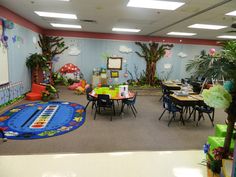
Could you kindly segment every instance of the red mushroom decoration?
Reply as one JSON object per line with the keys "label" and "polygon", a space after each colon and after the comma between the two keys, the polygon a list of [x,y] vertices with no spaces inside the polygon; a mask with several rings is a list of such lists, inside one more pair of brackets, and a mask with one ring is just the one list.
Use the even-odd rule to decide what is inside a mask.
{"label": "red mushroom decoration", "polygon": [[69,64],[66,64],[59,69],[59,71],[61,74],[74,73],[78,73],[80,70],[78,67],[71,63],[67,63]]}

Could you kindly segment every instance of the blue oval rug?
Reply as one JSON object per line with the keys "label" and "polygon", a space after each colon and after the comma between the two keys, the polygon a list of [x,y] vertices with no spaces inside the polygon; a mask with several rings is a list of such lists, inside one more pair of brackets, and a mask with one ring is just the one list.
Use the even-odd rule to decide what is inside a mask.
{"label": "blue oval rug", "polygon": [[86,113],[84,110],[84,106],[76,103],[66,102],[61,102],[55,101],[57,102],[35,102],[17,106],[5,112],[4,114],[0,115],[0,129],[4,130],[5,136],[9,139],[21,140],[32,139],[46,138],[61,135],[67,133],[76,129],[82,125],[85,121]]}

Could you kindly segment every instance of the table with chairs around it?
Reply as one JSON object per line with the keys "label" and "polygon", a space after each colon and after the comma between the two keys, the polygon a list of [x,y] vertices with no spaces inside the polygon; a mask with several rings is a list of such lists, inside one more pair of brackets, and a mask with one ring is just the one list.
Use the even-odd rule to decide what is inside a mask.
{"label": "table with chairs around it", "polygon": [[[113,113],[114,117],[116,114],[115,107],[115,103],[116,101],[119,107],[119,102],[122,102],[119,115],[122,115],[124,111],[124,107],[126,106],[131,109],[134,116],[136,118],[137,110],[135,107],[135,105],[137,93],[130,91],[126,94],[123,94],[123,95],[119,93],[119,89],[118,87],[114,88],[106,87],[98,87],[93,89],[90,87],[86,89],[86,95],[88,102],[85,108],[85,110],[86,110],[89,104],[92,103],[92,109],[95,107],[94,121],[96,118],[97,113],[101,113],[101,109],[102,107],[104,111],[107,108],[111,109]],[[112,122],[112,113],[110,119]]]}
{"label": "table with chairs around it", "polygon": [[183,123],[181,124],[185,125],[185,120],[190,120],[193,115],[193,120],[196,121],[196,116],[197,112],[198,114],[196,125],[197,127],[199,124],[200,120],[205,118],[204,115],[205,114],[207,115],[211,122],[212,126],[214,126],[214,112],[215,112],[214,108],[210,107],[205,104],[201,95],[201,94],[197,93],[192,90],[190,85],[183,84],[179,83],[174,83],[168,82],[166,83],[162,83],[162,94],[163,92],[162,98],[164,111],[163,112],[159,118],[160,121],[161,119],[167,110],[172,115],[168,123],[168,127],[170,125],[172,121],[176,118],[177,113],[181,114],[179,120]]}

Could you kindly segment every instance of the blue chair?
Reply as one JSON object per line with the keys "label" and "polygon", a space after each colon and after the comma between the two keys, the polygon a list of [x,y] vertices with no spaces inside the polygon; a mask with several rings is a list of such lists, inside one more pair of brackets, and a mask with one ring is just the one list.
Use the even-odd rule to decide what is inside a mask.
{"label": "blue chair", "polygon": [[89,105],[90,102],[92,102],[92,110],[93,108],[94,107],[96,102],[96,98],[95,98],[88,94],[91,92],[92,92],[92,88],[90,87],[89,86],[86,90],[86,97],[88,101],[88,102],[85,107],[84,110],[86,110],[88,105]]}
{"label": "blue chair", "polygon": [[132,99],[128,99],[122,100],[122,103],[120,115],[123,111],[126,104],[127,106],[127,107],[131,108],[132,112],[135,118],[137,113],[138,113],[135,107],[136,99],[137,95],[137,91]]}
{"label": "blue chair", "polygon": [[168,95],[164,95],[163,98],[163,106],[164,110],[159,118],[160,121],[162,117],[167,110],[170,113],[168,114],[172,113],[172,116],[168,123],[168,128],[173,119],[175,119],[177,111],[178,113],[179,111],[181,118],[182,116],[182,108],[177,106],[177,105],[174,104],[171,99]]}

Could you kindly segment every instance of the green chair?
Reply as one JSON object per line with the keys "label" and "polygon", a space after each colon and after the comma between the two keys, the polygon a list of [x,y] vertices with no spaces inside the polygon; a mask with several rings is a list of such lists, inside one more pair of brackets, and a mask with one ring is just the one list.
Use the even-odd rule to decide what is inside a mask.
{"label": "green chair", "polygon": [[[224,143],[225,137],[218,137],[212,136],[208,136],[208,142],[210,145],[210,151],[211,153],[212,151],[212,150],[218,147],[223,147],[224,145]],[[233,151],[234,149],[234,144],[235,140],[233,139],[232,138],[230,146],[230,150]],[[212,157],[212,155],[210,152],[211,155]]]}
{"label": "green chair", "polygon": [[[216,124],[215,129],[215,136],[218,137],[225,137],[227,132],[227,125],[225,124]],[[233,133],[233,137],[235,137],[235,130]]]}

